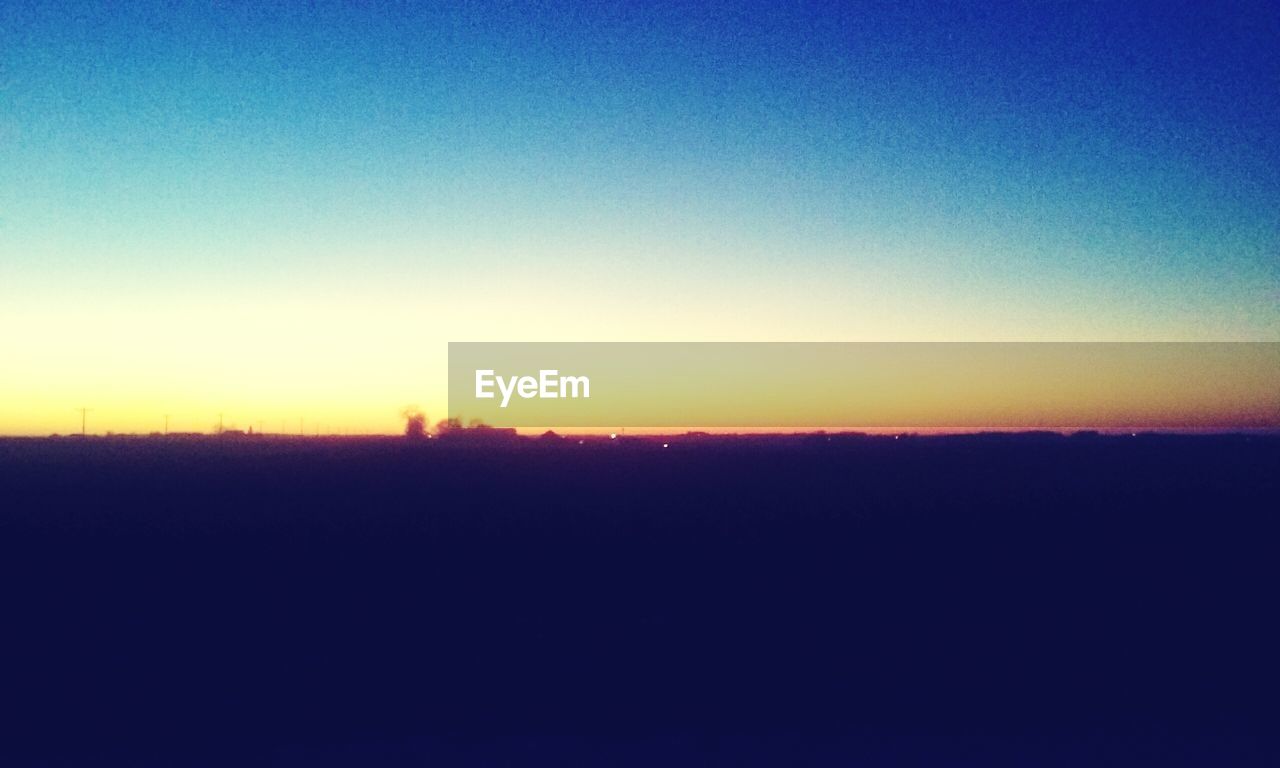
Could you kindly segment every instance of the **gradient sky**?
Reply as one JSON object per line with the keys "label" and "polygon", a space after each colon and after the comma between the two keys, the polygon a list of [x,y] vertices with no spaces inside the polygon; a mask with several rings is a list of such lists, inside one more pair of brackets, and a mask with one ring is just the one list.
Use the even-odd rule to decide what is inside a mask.
{"label": "gradient sky", "polygon": [[224,412],[227,425],[339,431],[396,431],[404,404],[444,416],[446,340],[1280,340],[1280,8],[1273,3],[1039,3],[1025,9],[939,9],[931,3],[471,4],[458,8],[196,3],[185,5],[7,3],[0,4],[0,433],[44,434],[79,429],[78,405],[91,406],[90,431],[155,431],[171,412],[171,428],[207,431]]}

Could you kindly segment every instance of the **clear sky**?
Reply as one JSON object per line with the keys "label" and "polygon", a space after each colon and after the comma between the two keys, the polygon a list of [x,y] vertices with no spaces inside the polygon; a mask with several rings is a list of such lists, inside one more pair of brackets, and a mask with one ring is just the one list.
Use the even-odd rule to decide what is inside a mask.
{"label": "clear sky", "polygon": [[400,408],[412,402],[443,417],[447,340],[1280,340],[1280,7],[1273,3],[1036,3],[1020,9],[940,9],[933,3],[523,3],[341,5],[46,3],[0,3],[0,433],[44,434],[79,429],[78,406],[91,406],[90,431],[149,431],[163,427],[207,431],[223,412],[227,425],[395,432]]}

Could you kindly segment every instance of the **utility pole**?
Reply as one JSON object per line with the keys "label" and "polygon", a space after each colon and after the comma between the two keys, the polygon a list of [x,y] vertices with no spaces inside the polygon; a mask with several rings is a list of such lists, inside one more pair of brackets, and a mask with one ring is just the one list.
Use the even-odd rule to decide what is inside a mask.
{"label": "utility pole", "polygon": [[81,415],[82,424],[81,431],[81,435],[83,438],[86,434],[86,414],[92,410],[85,407],[80,408],[76,409]]}
{"label": "utility pole", "polygon": [[164,414],[164,434],[167,436],[169,432],[169,424],[170,414]]}

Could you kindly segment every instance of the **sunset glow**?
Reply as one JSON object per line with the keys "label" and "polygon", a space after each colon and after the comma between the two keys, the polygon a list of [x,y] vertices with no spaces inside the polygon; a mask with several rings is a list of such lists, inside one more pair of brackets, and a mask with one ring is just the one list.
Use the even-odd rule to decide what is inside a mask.
{"label": "sunset glow", "polygon": [[[220,415],[240,428],[295,429],[299,419],[333,432],[396,433],[405,404],[444,418],[447,341],[1108,341],[1280,340],[1275,57],[1263,24],[1199,17],[1189,8],[1126,26],[1068,11],[1059,24],[1112,42],[1087,53],[1030,44],[1041,21],[1012,10],[995,19],[957,15],[924,23],[905,11],[863,17],[854,9],[755,8],[752,35],[740,35],[731,17],[681,7],[591,15],[527,10],[156,8],[117,15],[104,5],[73,12],[52,7],[10,12],[0,105],[0,434],[45,434],[78,429],[78,407],[92,407],[91,432],[148,432],[163,428],[208,431]],[[1214,60],[1194,54],[1201,31],[1216,39]],[[920,57],[910,72],[890,63],[901,49]],[[1134,80],[1133,71],[1163,73],[1156,81]]]}

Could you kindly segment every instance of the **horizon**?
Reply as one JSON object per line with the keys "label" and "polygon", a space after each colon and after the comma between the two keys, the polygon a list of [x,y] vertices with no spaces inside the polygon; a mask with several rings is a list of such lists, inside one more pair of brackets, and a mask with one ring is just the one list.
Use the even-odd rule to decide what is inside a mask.
{"label": "horizon", "polygon": [[[801,437],[858,437],[881,438],[977,436],[1021,436],[1050,435],[1066,437],[1086,436],[1123,437],[1158,436],[1280,436],[1280,427],[1263,426],[1251,427],[1071,426],[1015,427],[1001,426],[971,427],[871,427],[845,426],[783,427],[680,427],[630,428],[611,431],[605,428],[498,427],[483,424],[455,427],[452,431],[470,433],[491,431],[495,437],[506,436],[535,439],[551,434],[564,440],[581,439],[602,442],[631,439],[652,440],[667,439]],[[399,432],[292,432],[252,431],[227,427],[224,431],[75,432],[40,434],[0,434],[0,439],[38,440],[42,439],[173,438],[275,438],[295,440],[332,439],[358,439],[433,440],[449,436],[435,424],[420,437],[407,436],[403,429]]]}

